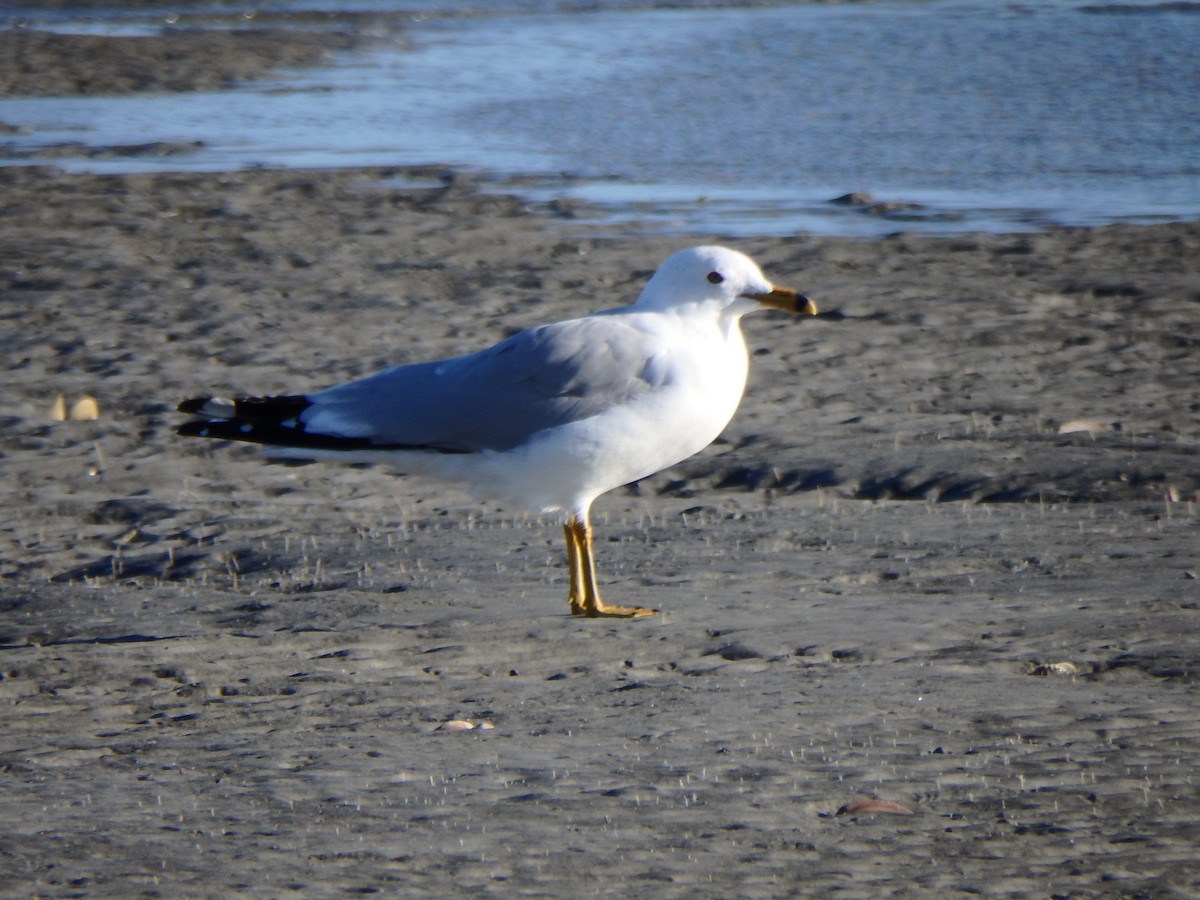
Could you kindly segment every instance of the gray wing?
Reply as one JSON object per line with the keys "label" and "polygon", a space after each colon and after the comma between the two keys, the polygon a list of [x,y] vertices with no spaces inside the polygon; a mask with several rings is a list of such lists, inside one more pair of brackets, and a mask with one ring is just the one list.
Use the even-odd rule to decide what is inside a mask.
{"label": "gray wing", "polygon": [[393,367],[368,377],[306,396],[310,404],[298,417],[305,432],[366,440],[372,446],[398,446],[454,452],[510,449],[539,431],[595,415],[656,387],[663,380],[664,367],[659,364],[660,343],[624,316],[595,316],[527,329],[484,351],[443,361]]}

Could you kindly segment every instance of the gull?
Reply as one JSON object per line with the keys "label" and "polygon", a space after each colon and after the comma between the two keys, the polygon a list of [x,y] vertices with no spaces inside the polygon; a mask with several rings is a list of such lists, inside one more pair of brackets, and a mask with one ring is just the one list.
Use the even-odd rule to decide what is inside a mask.
{"label": "gull", "polygon": [[520,331],[488,349],[446,360],[392,366],[370,376],[311,393],[229,399],[206,396],[183,401],[178,411],[197,417],[179,427],[178,434],[261,444],[272,457],[379,464],[406,473],[460,483],[476,496],[563,517],[569,574],[568,600],[571,613],[592,617],[643,617],[658,610],[603,603],[597,583],[589,511],[597,496],[678,463],[709,445],[730,422],[744,393],[749,359],[739,320],[745,313],[764,307],[815,316],[817,306],[801,293],[770,283],[755,262],[740,252],[720,246],[701,246],[675,252],[662,263],[633,304]]}

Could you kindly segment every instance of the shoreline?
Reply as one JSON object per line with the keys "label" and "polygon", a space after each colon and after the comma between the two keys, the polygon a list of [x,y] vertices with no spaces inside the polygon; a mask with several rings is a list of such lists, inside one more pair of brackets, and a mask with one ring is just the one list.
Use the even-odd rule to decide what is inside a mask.
{"label": "shoreline", "polygon": [[[202,120],[221,115],[223,90],[240,84],[252,90],[236,93],[258,108],[275,93],[290,93],[285,84],[272,89],[271,78],[324,64],[332,53],[387,44],[401,49],[396,65],[403,70],[413,13],[256,12],[251,18],[217,12],[200,20],[189,16],[144,35],[63,34],[26,27],[0,31],[0,85],[11,98],[92,96],[79,116],[64,108],[62,122],[51,107],[19,106],[0,125],[0,142],[9,161],[58,164],[65,170],[111,172],[158,169],[216,171],[276,164],[331,165],[412,167],[455,155],[417,144],[407,150],[376,152],[374,142],[323,145],[321,137],[306,135],[302,158],[269,140],[258,144],[242,135],[226,143],[197,128],[146,132],[146,117],[131,113],[126,98],[143,97],[155,121],[174,121],[173,115]],[[495,185],[502,192],[522,192],[529,202],[550,204],[600,224],[662,235],[681,235],[694,230],[720,230],[746,239],[757,234],[821,233],[874,238],[909,232],[949,236],[976,233],[1034,233],[1069,222],[1068,227],[1184,221],[1195,211],[1184,201],[1174,216],[1162,212],[1153,200],[1114,194],[1099,202],[1064,201],[1039,191],[1002,197],[988,191],[942,194],[918,187],[886,189],[876,184],[849,184],[840,176],[816,194],[802,186],[783,199],[754,182],[738,190],[721,183],[677,184],[565,171],[527,148],[514,156],[464,157],[456,175]],[[114,105],[108,120],[126,122],[125,131],[104,131],[101,107],[107,96]],[[268,134],[283,126],[273,113],[256,124]],[[443,16],[475,18],[480,11],[456,11]],[[235,101],[230,121],[241,121],[238,107]],[[143,134],[142,140],[125,140],[133,132]],[[322,92],[321,83],[300,88]]]}

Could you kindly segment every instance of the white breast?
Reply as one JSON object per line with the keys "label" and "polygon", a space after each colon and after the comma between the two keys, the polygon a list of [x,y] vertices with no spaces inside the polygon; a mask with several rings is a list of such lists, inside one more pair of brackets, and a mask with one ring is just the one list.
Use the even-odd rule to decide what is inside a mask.
{"label": "white breast", "polygon": [[735,412],[744,391],[748,368],[747,352],[736,318],[656,313],[663,336],[664,352],[653,360],[655,388],[633,400],[586,419],[549,429],[524,445],[508,452],[485,454],[466,474],[475,492],[518,503],[540,511],[562,510],[581,514],[602,493],[660,471],[697,453],[718,437]]}

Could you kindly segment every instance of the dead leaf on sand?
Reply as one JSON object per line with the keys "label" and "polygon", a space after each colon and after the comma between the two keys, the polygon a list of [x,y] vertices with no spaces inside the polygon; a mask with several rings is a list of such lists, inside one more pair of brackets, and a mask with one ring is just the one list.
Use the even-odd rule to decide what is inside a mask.
{"label": "dead leaf on sand", "polygon": [[885,813],[905,815],[914,815],[914,810],[899,803],[872,797],[864,797],[855,800],[839,808],[836,815],[848,815],[868,813]]}

